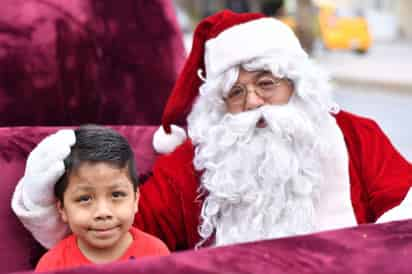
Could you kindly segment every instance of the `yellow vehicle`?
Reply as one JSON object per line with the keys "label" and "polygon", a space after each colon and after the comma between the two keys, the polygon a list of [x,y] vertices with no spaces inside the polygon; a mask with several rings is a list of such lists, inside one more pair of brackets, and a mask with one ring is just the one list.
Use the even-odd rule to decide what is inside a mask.
{"label": "yellow vehicle", "polygon": [[349,49],[354,50],[359,53],[363,53],[367,52],[371,45],[371,37],[368,28],[366,19],[362,16],[346,13],[346,14],[332,6],[320,6],[318,15],[320,36],[324,46],[328,49]]}
{"label": "yellow vehicle", "polygon": [[[332,50],[338,49],[347,50],[353,50],[359,53],[366,53],[371,46],[372,42],[366,19],[362,16],[354,13],[347,9],[337,8],[332,1],[322,0],[313,0],[312,4],[313,4],[317,11],[313,19],[317,29],[316,33],[325,48]],[[297,27],[296,17],[297,7],[297,1],[287,1],[287,5],[285,7],[285,16],[277,17],[292,28],[296,33]]]}
{"label": "yellow vehicle", "polygon": [[296,31],[296,23],[295,19],[291,16],[284,16],[277,18],[287,25],[294,31]]}

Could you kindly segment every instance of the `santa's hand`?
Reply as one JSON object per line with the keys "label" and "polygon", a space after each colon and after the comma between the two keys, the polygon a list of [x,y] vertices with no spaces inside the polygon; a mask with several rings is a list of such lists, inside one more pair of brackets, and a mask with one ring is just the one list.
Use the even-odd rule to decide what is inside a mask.
{"label": "santa's hand", "polygon": [[29,154],[24,175],[17,184],[12,200],[12,209],[25,226],[42,245],[48,248],[55,244],[58,239],[51,239],[56,237],[61,239],[67,231],[67,227],[61,221],[55,205],[54,188],[55,184],[65,171],[64,160],[70,153],[71,146],[75,143],[75,135],[73,130],[65,129],[47,137],[38,144],[33,151]]}
{"label": "santa's hand", "polygon": [[75,143],[75,135],[73,130],[65,129],[49,136],[42,140],[29,155],[27,162],[24,176],[19,183],[23,184],[23,201],[27,208],[43,207],[51,204],[55,202],[54,193],[54,185],[65,172],[64,160],[70,153],[71,146]]}
{"label": "santa's hand", "polygon": [[377,223],[382,223],[394,221],[407,219],[411,219],[412,217],[412,192],[410,189],[400,205],[391,209],[383,214],[376,222]]}

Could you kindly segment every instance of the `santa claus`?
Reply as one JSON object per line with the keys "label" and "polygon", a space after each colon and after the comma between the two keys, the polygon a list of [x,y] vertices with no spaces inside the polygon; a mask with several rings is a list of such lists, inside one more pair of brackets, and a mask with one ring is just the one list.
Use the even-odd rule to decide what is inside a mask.
{"label": "santa claus", "polygon": [[[134,225],[161,238],[172,250],[214,245],[221,245],[302,234],[366,223],[410,217],[411,195],[407,195],[412,181],[412,166],[394,148],[389,140],[374,121],[341,110],[332,100],[327,77],[310,61],[291,29],[278,20],[258,14],[238,14],[228,11],[222,11],[203,20],[196,28],[192,50],[170,97],[163,116],[162,126],[154,137],[154,148],[165,155],[158,158],[153,168],[153,174],[141,188],[139,211]],[[56,210],[50,204],[54,182],[64,173],[64,161],[75,138],[68,133],[64,142],[61,134],[51,136],[34,150],[31,156],[42,153],[54,162],[53,168],[44,168],[41,176],[27,171],[19,183],[13,198],[13,209],[25,225],[44,246],[50,247],[65,234],[65,226],[58,222]],[[182,129],[171,124],[187,117],[188,139]],[[50,221],[38,223],[46,215]]]}

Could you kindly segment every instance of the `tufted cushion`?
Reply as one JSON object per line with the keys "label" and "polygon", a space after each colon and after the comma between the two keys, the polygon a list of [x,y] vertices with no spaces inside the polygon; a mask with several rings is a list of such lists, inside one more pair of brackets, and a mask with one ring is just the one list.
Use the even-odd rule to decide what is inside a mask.
{"label": "tufted cushion", "polygon": [[[1,206],[0,211],[0,273],[31,269],[40,257],[44,251],[38,243],[32,238],[30,233],[26,230],[13,213],[10,204],[15,185],[24,172],[25,162],[28,154],[40,140],[51,133],[57,131],[60,127],[6,127],[0,129],[0,166],[1,170],[0,181],[1,188],[0,195]],[[113,128],[117,130],[128,139],[135,153],[137,169],[140,174],[150,171],[155,155],[151,144],[152,136],[157,127],[153,126],[114,126]]]}
{"label": "tufted cushion", "polygon": [[148,125],[159,124],[163,108],[185,56],[182,37],[174,12],[173,2],[169,0],[122,0],[121,4],[111,0],[73,0],[69,1],[53,0],[44,1],[22,0],[2,0],[0,11],[0,126],[24,126],[39,125],[48,126],[77,125],[85,123],[112,124],[133,124]]}

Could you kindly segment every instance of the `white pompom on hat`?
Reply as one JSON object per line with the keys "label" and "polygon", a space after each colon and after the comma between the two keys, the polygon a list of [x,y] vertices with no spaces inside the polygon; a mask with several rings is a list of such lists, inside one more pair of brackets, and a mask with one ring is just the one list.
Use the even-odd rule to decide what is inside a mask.
{"label": "white pompom on hat", "polygon": [[157,129],[154,135],[153,140],[153,147],[155,151],[162,154],[166,154],[171,152],[178,146],[185,141],[186,137],[187,137],[184,129],[179,127],[175,125],[171,125],[171,132],[170,134],[166,133],[163,127],[162,126]]}
{"label": "white pompom on hat", "polygon": [[202,83],[198,75],[198,69],[204,70],[207,79],[215,77],[232,67],[247,62],[254,58],[264,56],[273,51],[279,51],[306,58],[306,54],[292,30],[286,25],[275,18],[267,17],[259,13],[235,13],[228,10],[224,10],[202,20],[196,28],[193,39],[193,47],[180,75],[177,80],[165,108],[162,119],[162,126],[164,130],[159,130],[164,134],[156,133],[153,140],[153,146],[158,153],[168,153],[172,151],[185,140],[186,134],[182,139],[182,132],[175,127],[172,129],[171,125],[183,119],[190,111],[195,100],[199,93],[199,88]]}

